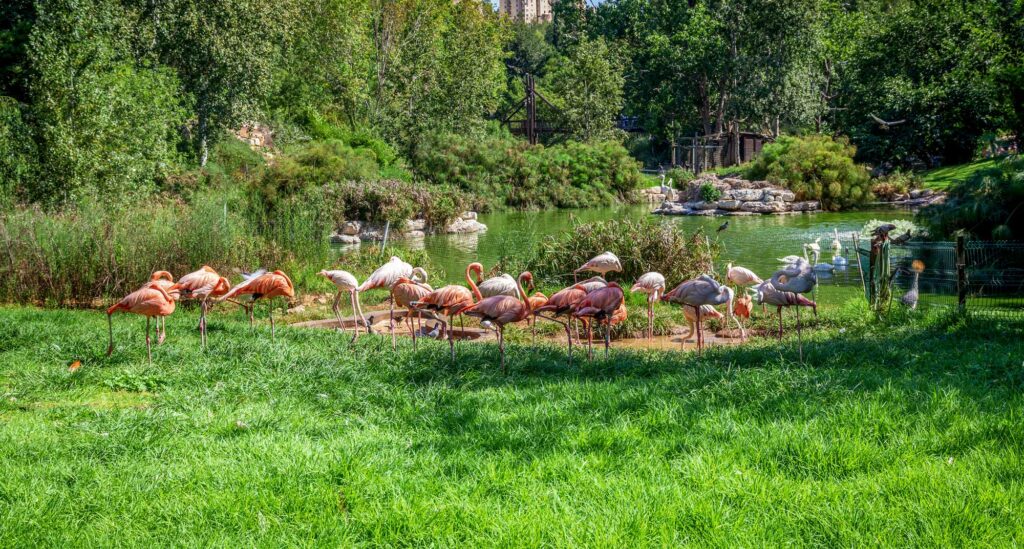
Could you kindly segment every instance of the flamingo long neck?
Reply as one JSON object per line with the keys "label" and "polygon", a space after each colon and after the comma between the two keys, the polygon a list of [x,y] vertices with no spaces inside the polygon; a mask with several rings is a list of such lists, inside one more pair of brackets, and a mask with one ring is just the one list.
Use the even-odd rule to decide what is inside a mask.
{"label": "flamingo long neck", "polygon": [[482,294],[470,275],[472,271],[472,264],[466,267],[465,273],[465,277],[471,291],[475,297],[478,302],[483,300]]}
{"label": "flamingo long neck", "polygon": [[522,279],[528,274],[525,272],[520,274],[516,282],[519,295],[521,301],[525,303],[528,311],[532,310],[531,309],[530,303],[522,284]]}
{"label": "flamingo long neck", "polygon": [[165,279],[173,282],[173,276],[167,271],[154,271],[151,276],[151,281],[156,281],[161,279]]}

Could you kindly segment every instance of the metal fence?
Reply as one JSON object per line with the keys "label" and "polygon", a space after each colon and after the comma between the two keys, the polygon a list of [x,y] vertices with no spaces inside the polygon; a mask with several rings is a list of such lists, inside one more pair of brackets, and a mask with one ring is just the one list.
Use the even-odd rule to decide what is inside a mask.
{"label": "metal fence", "polygon": [[[892,244],[890,250],[890,269],[893,279],[891,290],[893,307],[899,306],[900,298],[914,287],[914,262],[923,267],[917,275],[918,308],[932,308],[937,307],[960,308],[966,312],[1020,318],[1024,318],[1024,242],[1014,241],[997,242],[964,240],[960,241],[911,241],[904,245]],[[818,272],[819,286],[857,287],[862,289],[864,281],[869,278],[867,256],[870,246],[870,238],[853,231],[838,232],[842,250],[839,255],[847,261],[843,267],[833,260],[832,243],[838,236],[833,232],[803,233],[809,243],[820,236],[821,263],[836,264],[833,271]],[[858,257],[864,261],[858,266]]]}
{"label": "metal fence", "polygon": [[919,261],[924,267],[918,276],[919,307],[954,307],[969,313],[981,313],[1024,318],[1024,242],[993,242],[960,240],[953,242],[911,242],[902,246],[892,246],[890,250],[890,265],[894,276],[893,299],[897,300],[914,286],[914,262]]}

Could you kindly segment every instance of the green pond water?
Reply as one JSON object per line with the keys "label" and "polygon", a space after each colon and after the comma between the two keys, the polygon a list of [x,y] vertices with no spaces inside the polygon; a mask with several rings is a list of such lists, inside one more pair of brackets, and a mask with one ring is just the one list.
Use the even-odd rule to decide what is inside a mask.
{"label": "green pond water", "polygon": [[[770,215],[717,217],[693,216],[656,216],[659,220],[680,225],[688,233],[702,226],[712,239],[717,235],[722,246],[721,264],[715,267],[722,272],[727,262],[748,267],[765,279],[780,266],[776,258],[792,254],[802,254],[802,244],[821,236],[822,261],[830,261],[833,228],[846,233],[859,230],[870,219],[911,219],[913,212],[892,208],[838,213],[824,213],[774,216]],[[642,205],[576,210],[554,210],[538,212],[506,212],[479,215],[479,220],[488,226],[488,232],[467,235],[433,235],[417,240],[395,242],[396,246],[418,247],[427,250],[435,267],[431,281],[460,282],[466,265],[477,260],[489,270],[502,255],[514,255],[517,251],[530,249],[545,237],[571,231],[574,219],[583,222],[612,219],[638,218],[651,215],[652,206]],[[819,277],[819,300],[823,294],[828,302],[855,295],[860,285],[859,275],[853,259],[852,240],[846,234],[841,239],[844,246],[843,255],[850,259],[848,269]],[[730,227],[720,234],[715,231],[727,219]],[[668,281],[672,286],[682,281]]]}

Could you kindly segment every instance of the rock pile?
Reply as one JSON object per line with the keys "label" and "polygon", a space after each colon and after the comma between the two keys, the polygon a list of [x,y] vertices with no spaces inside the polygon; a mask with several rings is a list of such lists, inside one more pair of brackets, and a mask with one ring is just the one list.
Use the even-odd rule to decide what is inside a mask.
{"label": "rock pile", "polygon": [[937,192],[931,189],[915,189],[906,194],[897,197],[889,204],[915,208],[927,206],[944,202],[946,198],[946,194],[940,191]]}
{"label": "rock pile", "polygon": [[[784,214],[820,211],[819,201],[796,201],[794,192],[773,185],[765,181],[752,181],[736,178],[720,178],[713,174],[706,174],[689,182],[686,187],[679,192],[676,200],[666,200],[652,213],[664,215],[729,215],[734,216],[764,214]],[[702,199],[702,188],[710,184],[718,191],[719,197],[716,201],[706,201]]]}
{"label": "rock pile", "polygon": [[[339,244],[358,244],[364,240],[373,241],[383,241],[385,230],[385,225],[376,224],[359,221],[347,221],[334,231],[330,238],[332,243]],[[478,221],[476,212],[468,211],[462,213],[459,217],[446,226],[441,232],[451,234],[462,234],[487,231],[487,226]],[[424,219],[407,220],[403,230],[398,231],[392,226],[388,239],[411,238],[423,238],[428,230]]]}

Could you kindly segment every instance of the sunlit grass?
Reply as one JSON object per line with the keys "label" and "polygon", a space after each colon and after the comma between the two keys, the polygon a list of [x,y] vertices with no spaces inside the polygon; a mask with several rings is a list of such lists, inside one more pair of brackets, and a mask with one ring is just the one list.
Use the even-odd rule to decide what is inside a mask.
{"label": "sunlit grass", "polygon": [[[968,321],[898,312],[890,321],[876,323],[859,304],[827,309],[805,334],[804,363],[797,363],[795,341],[756,340],[740,348],[710,349],[705,355],[614,351],[612,358],[566,367],[561,347],[509,345],[509,376],[500,376],[495,345],[460,344],[455,365],[446,360],[447,344],[422,339],[417,353],[404,339],[395,353],[382,338],[362,337],[353,345],[335,331],[280,328],[275,342],[263,321],[254,336],[238,312],[213,314],[210,322],[210,349],[199,352],[195,311],[181,310],[168,320],[169,338],[147,366],[139,317],[117,317],[115,356],[105,358],[105,320],[99,312],[0,308],[0,542],[2,546],[190,545],[619,546],[657,545],[742,546],[812,545],[999,546],[1020,543],[1024,527],[1024,445],[1021,323]],[[72,374],[67,365],[77,358],[83,366]]]}
{"label": "sunlit grass", "polygon": [[977,172],[989,168],[994,167],[1001,158],[988,158],[964,164],[945,166],[926,171],[922,175],[923,187],[938,190],[944,190],[954,183],[968,179]]}

